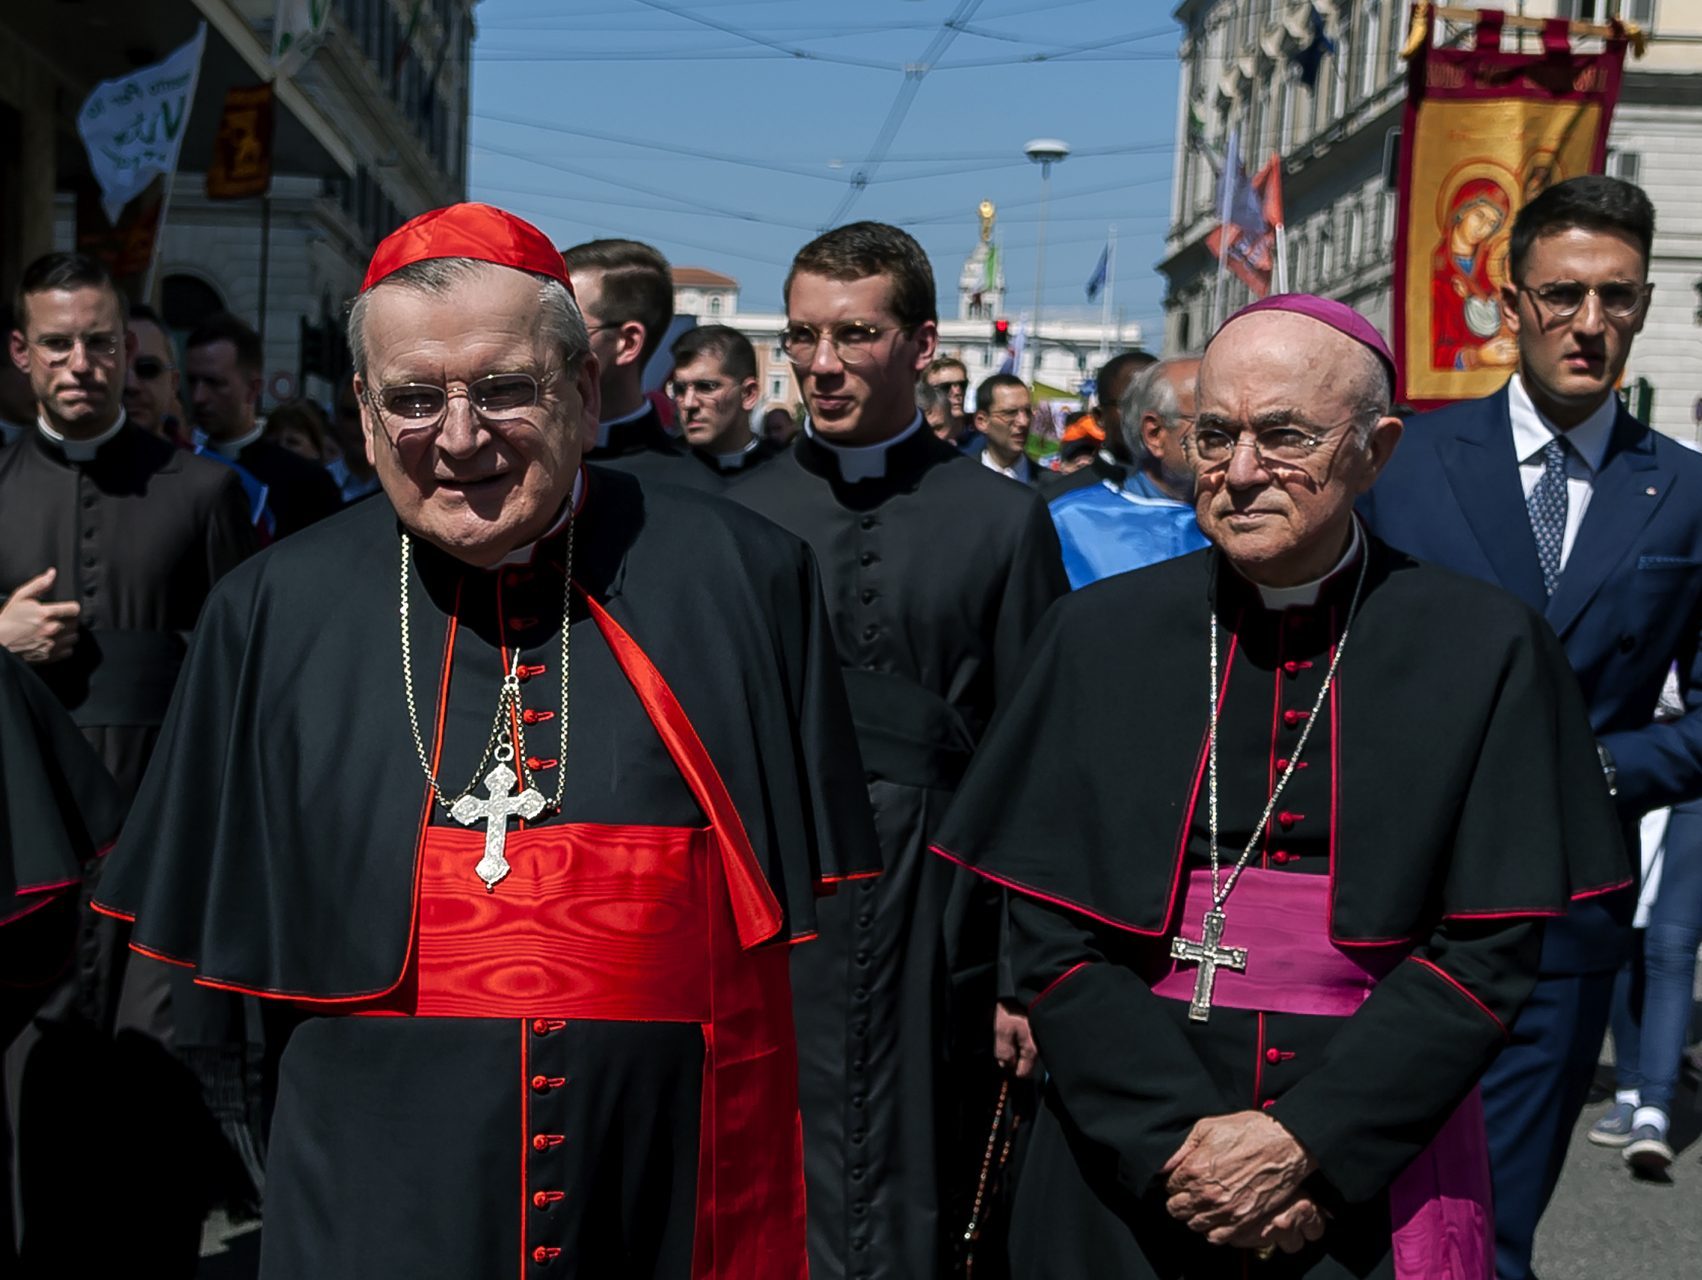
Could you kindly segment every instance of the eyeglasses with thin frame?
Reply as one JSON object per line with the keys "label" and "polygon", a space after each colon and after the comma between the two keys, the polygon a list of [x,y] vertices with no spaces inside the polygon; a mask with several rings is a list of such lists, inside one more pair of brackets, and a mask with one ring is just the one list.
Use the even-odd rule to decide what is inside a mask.
{"label": "eyeglasses with thin frame", "polygon": [[1647,302],[1652,292],[1652,284],[1617,281],[1587,286],[1577,281],[1557,281],[1533,287],[1522,284],[1516,286],[1519,291],[1529,294],[1549,314],[1557,319],[1571,318],[1583,307],[1587,298],[1593,294],[1599,299],[1603,313],[1616,319],[1625,319],[1636,315]]}
{"label": "eyeglasses with thin frame", "polygon": [[464,394],[474,414],[489,423],[520,420],[540,403],[541,391],[539,381],[530,373],[510,372],[487,375],[467,384],[452,383],[447,386],[425,383],[408,383],[366,389],[368,401],[385,425],[399,432],[413,434],[437,429],[446,416],[449,399]]}
{"label": "eyeglasses with thin frame", "polygon": [[49,334],[29,340],[30,344],[45,354],[49,365],[55,367],[65,364],[71,359],[79,344],[89,358],[109,359],[116,355],[122,344],[121,336],[115,333],[98,332],[79,335]]}
{"label": "eyeglasses with thin frame", "polygon": [[1031,406],[1012,409],[984,411],[986,417],[993,421],[1003,424],[1013,424],[1020,420],[1032,421],[1034,417],[1034,411]]}
{"label": "eyeglasses with thin frame", "polygon": [[873,357],[875,346],[884,334],[894,332],[906,335],[913,331],[914,326],[879,326],[853,321],[834,326],[825,334],[811,326],[799,324],[785,327],[778,336],[779,344],[789,360],[795,365],[806,366],[813,362],[824,339],[830,343],[837,359],[846,366],[865,362]]}
{"label": "eyeglasses with thin frame", "polygon": [[1267,470],[1305,471],[1307,464],[1340,429],[1352,427],[1360,420],[1354,417],[1330,426],[1285,424],[1256,429],[1243,424],[1224,423],[1217,419],[1196,420],[1196,425],[1182,437],[1185,449],[1196,461],[1198,473],[1207,474],[1228,467],[1239,447],[1250,447],[1260,465]]}

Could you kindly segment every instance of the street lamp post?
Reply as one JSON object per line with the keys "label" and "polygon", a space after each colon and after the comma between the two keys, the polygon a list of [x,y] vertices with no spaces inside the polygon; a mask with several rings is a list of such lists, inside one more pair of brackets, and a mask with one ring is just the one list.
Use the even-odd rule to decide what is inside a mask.
{"label": "street lamp post", "polygon": [[1070,153],[1070,146],[1062,140],[1052,138],[1033,139],[1025,145],[1025,154],[1029,160],[1040,165],[1042,174],[1040,210],[1038,232],[1034,319],[1031,334],[1035,350],[1032,381],[1037,381],[1041,362],[1040,325],[1043,303],[1046,232],[1049,208],[1050,174],[1052,166],[1063,161]]}

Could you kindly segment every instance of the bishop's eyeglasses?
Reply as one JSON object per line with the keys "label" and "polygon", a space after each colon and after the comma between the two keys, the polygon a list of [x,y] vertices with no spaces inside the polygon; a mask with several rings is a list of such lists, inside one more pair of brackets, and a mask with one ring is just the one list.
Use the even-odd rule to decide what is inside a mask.
{"label": "bishop's eyeglasses", "polygon": [[1582,308],[1588,296],[1593,295],[1599,299],[1603,313],[1618,320],[1632,317],[1644,306],[1652,291],[1652,285],[1619,281],[1587,286],[1577,281],[1557,281],[1533,287],[1522,284],[1515,286],[1522,292],[1530,294],[1548,314],[1557,319],[1571,318]]}
{"label": "bishop's eyeglasses", "polygon": [[779,344],[789,360],[796,365],[806,366],[813,362],[822,342],[829,342],[838,360],[847,366],[865,362],[872,358],[875,346],[882,335],[891,332],[910,333],[912,326],[876,326],[861,322],[848,322],[831,327],[825,333],[811,326],[799,324],[786,326],[779,334]]}
{"label": "bishop's eyeglasses", "polygon": [[1220,423],[1212,419],[1198,425],[1183,437],[1184,445],[1197,461],[1199,472],[1212,472],[1228,466],[1238,449],[1244,444],[1252,449],[1256,460],[1267,470],[1304,470],[1307,464],[1341,427],[1351,428],[1357,419],[1348,420],[1325,428],[1290,424],[1269,426],[1261,429]]}
{"label": "bishop's eyeglasses", "polygon": [[474,414],[489,423],[523,418],[541,402],[539,381],[529,373],[513,372],[488,375],[466,384],[450,384],[463,390],[427,383],[409,383],[368,389],[369,400],[384,422],[404,432],[419,432],[437,427],[444,420],[451,397],[464,394]]}

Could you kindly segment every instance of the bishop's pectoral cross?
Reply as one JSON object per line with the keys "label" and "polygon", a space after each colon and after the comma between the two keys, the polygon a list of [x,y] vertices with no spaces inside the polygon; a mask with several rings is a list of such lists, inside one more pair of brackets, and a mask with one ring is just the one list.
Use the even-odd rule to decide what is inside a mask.
{"label": "bishop's pectoral cross", "polygon": [[1221,946],[1226,917],[1220,910],[1209,910],[1203,916],[1202,939],[1198,942],[1178,936],[1172,940],[1170,957],[1185,962],[1198,964],[1193,995],[1189,1007],[1189,1020],[1204,1022],[1209,1019],[1218,966],[1223,966],[1238,971],[1245,971],[1248,952],[1243,948]]}
{"label": "bishop's pectoral cross", "polygon": [[457,800],[451,810],[451,816],[460,823],[471,826],[481,821],[486,821],[485,850],[475,870],[489,892],[511,871],[504,852],[508,820],[513,815],[527,820],[537,817],[545,807],[544,797],[536,789],[528,787],[517,794],[510,794],[519,778],[507,764],[498,762],[483,780],[490,798],[481,800],[468,793]]}

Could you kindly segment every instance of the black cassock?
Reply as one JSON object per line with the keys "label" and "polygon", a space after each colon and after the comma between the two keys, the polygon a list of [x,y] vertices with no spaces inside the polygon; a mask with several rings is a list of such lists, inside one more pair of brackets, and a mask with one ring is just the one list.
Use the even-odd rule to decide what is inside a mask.
{"label": "black cassock", "polygon": [[644,413],[630,420],[606,424],[602,429],[606,434],[605,441],[585,455],[587,461],[634,475],[647,482],[663,482],[706,492],[719,492],[726,483],[695,459],[688,447],[668,435],[654,403],[648,401]]}
{"label": "black cassock", "polygon": [[[10,1043],[69,968],[75,943],[80,889],[92,861],[116,838],[124,810],[123,796],[93,750],[52,695],[20,659],[0,648],[0,1045]],[[14,1264],[10,1157],[0,1160],[0,1261]],[[0,1132],[8,1122],[4,1079],[0,1076]],[[0,1154],[8,1153],[10,1144],[0,1139]]]}
{"label": "black cassock", "polygon": [[[1171,970],[1170,939],[1200,937],[1200,919],[1180,914],[1185,872],[1207,865],[1208,616],[1218,618],[1225,683],[1220,732],[1221,850],[1226,867],[1243,851],[1322,686],[1353,589],[1358,562],[1327,580],[1315,606],[1274,612],[1210,550],[1093,585],[1059,604],[1037,637],[1026,683],[993,729],[940,836],[938,850],[1008,887],[1014,970],[1049,1077],[1015,1212],[1012,1249],[1018,1277],[1391,1277],[1388,1185],[1440,1129],[1492,1058],[1534,978],[1542,917],[1560,912],[1572,895],[1624,882],[1623,846],[1576,686],[1547,624],[1509,595],[1414,561],[1373,541],[1363,597],[1329,698],[1250,867],[1277,875],[1330,876],[1330,943],[1380,955],[1391,969],[1356,1013],[1344,1018],[1216,1006],[1205,1023],[1189,1021],[1187,1000],[1159,998],[1150,986]],[[1319,1160],[1309,1189],[1333,1215],[1319,1244],[1263,1263],[1194,1236],[1164,1213],[1161,1168],[1200,1117],[1265,1108]]]}
{"label": "black cassock", "polygon": [[[398,626],[399,531],[388,503],[365,502],[271,549],[228,580],[212,598],[133,822],[103,878],[102,907],[135,918],[135,944],[196,967],[198,980],[267,995],[266,1007],[297,1020],[283,1049],[269,1160],[262,1271],[271,1277],[690,1276],[707,1040],[699,1022],[667,1015],[553,1016],[561,1001],[596,1004],[598,966],[621,968],[628,1002],[655,994],[643,957],[701,926],[626,898],[620,866],[521,913],[537,947],[603,930],[603,941],[576,957],[500,956],[499,913],[592,854],[636,867],[666,840],[702,833],[709,820],[580,591],[573,604],[568,705],[561,703],[560,638],[567,534],[559,528],[517,563],[476,571],[416,541],[411,583],[413,681],[423,740],[450,798],[478,772],[506,669],[519,662],[521,758],[547,798],[565,769],[564,809],[508,831],[512,874],[487,895],[473,873],[485,827],[463,828],[431,801],[410,734]],[[812,559],[797,540],[723,502],[588,466],[573,547],[573,578],[637,642],[671,689],[720,775],[778,908],[774,947],[809,935],[823,883],[879,865]],[[588,975],[584,990],[532,988],[559,963]],[[538,1017],[487,1011],[534,999]],[[727,1265],[721,1273],[764,1280],[758,1271]],[[570,721],[565,759],[557,748],[563,716]],[[663,879],[687,867],[661,858]]]}
{"label": "black cassock", "polygon": [[884,476],[846,483],[831,452],[805,434],[786,456],[729,488],[729,495],[807,540],[822,567],[833,633],[850,698],[886,868],[882,879],[845,890],[820,910],[822,943],[796,955],[794,965],[810,1198],[812,1274],[816,1279],[935,1276],[944,1268],[959,1195],[969,1192],[974,1169],[954,1166],[967,1108],[971,1129],[986,1122],[973,1103],[976,1074],[990,1059],[997,907],[926,850],[999,699],[1016,685],[1024,648],[1048,605],[1067,589],[1053,525],[1034,492],[990,472],[921,428],[886,451]]}

